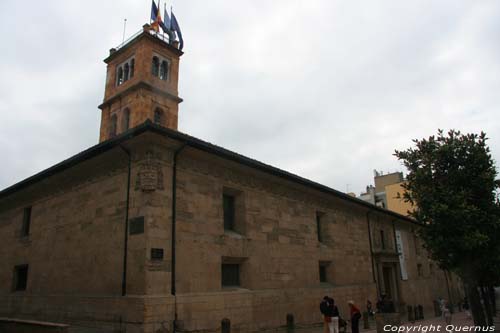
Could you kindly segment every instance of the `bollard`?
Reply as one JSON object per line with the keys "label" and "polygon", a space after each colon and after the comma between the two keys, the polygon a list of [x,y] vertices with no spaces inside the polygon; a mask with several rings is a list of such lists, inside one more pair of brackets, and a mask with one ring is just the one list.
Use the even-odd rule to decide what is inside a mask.
{"label": "bollard", "polygon": [[413,313],[413,307],[410,305],[407,306],[408,317],[408,321],[412,323],[416,320],[415,319]]}
{"label": "bollard", "polygon": [[369,321],[369,314],[366,310],[364,313],[363,311],[363,317],[364,329],[368,329],[370,328]]}
{"label": "bollard", "polygon": [[221,333],[231,333],[231,324],[229,319],[225,318],[221,321]]}
{"label": "bollard", "polygon": [[294,318],[293,314],[290,314],[290,313],[286,315],[286,321],[287,333],[293,333],[294,331],[295,326],[294,323]]}

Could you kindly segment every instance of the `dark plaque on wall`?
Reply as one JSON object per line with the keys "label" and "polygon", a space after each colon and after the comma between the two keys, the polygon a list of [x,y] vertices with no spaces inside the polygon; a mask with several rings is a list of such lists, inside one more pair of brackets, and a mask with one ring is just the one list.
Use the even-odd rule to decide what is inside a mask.
{"label": "dark plaque on wall", "polygon": [[132,235],[139,234],[143,234],[144,232],[144,218],[145,217],[141,216],[129,220],[129,234]]}

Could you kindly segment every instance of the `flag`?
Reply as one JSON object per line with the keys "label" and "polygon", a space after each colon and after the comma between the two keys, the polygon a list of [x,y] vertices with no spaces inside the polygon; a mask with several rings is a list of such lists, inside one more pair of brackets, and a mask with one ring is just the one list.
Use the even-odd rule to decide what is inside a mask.
{"label": "flag", "polygon": [[158,8],[157,7],[154,1],[155,0],[152,0],[151,13],[151,21],[155,22],[157,19]]}
{"label": "flag", "polygon": [[152,29],[156,31],[157,32],[159,32],[160,27],[163,23],[161,17],[160,11],[159,10],[159,6],[157,7],[154,1],[155,0],[152,0],[152,7],[151,14],[151,18],[154,22],[151,25]]}
{"label": "flag", "polygon": [[[171,21],[167,11],[165,7],[164,9],[164,14],[163,21],[161,26],[164,32],[168,34],[168,32],[170,29],[171,25]],[[165,5],[166,7],[166,4]]]}
{"label": "flag", "polygon": [[183,43],[184,45],[182,34],[177,20],[172,10],[171,13],[171,19],[170,17],[171,25],[171,30],[175,31],[176,32],[180,42],[179,49],[182,50],[183,48]]}

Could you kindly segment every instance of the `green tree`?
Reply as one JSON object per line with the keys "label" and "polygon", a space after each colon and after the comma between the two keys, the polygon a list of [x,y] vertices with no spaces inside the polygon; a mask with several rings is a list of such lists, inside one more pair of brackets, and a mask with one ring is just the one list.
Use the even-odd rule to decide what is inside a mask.
{"label": "green tree", "polygon": [[[497,172],[488,147],[485,133],[478,134],[462,134],[458,131],[451,130],[446,134],[438,129],[438,134],[422,140],[413,140],[415,147],[402,151],[396,151],[395,155],[408,169],[407,181],[404,187],[403,198],[418,208],[410,214],[424,225],[419,233],[431,255],[432,259],[436,260],[442,269],[455,272],[462,278],[470,304],[475,324],[485,326],[486,320],[480,300],[479,291],[498,284],[500,275],[500,230],[498,185],[495,181]],[[490,302],[486,301],[485,306],[489,318],[491,313]]]}

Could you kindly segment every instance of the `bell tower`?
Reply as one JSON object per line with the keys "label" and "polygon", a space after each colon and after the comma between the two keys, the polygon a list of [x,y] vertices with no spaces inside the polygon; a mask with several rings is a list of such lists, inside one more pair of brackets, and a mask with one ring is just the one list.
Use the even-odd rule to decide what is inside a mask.
{"label": "bell tower", "polygon": [[177,42],[169,42],[168,37],[164,37],[151,31],[150,27],[147,23],[141,31],[133,36],[121,46],[110,50],[110,54],[104,61],[107,65],[107,72],[104,99],[103,103],[99,106],[101,110],[100,142],[110,139],[144,122],[148,119],[161,126],[177,130],[178,122],[178,106],[182,101],[178,94],[179,60],[183,53],[179,50]]}

